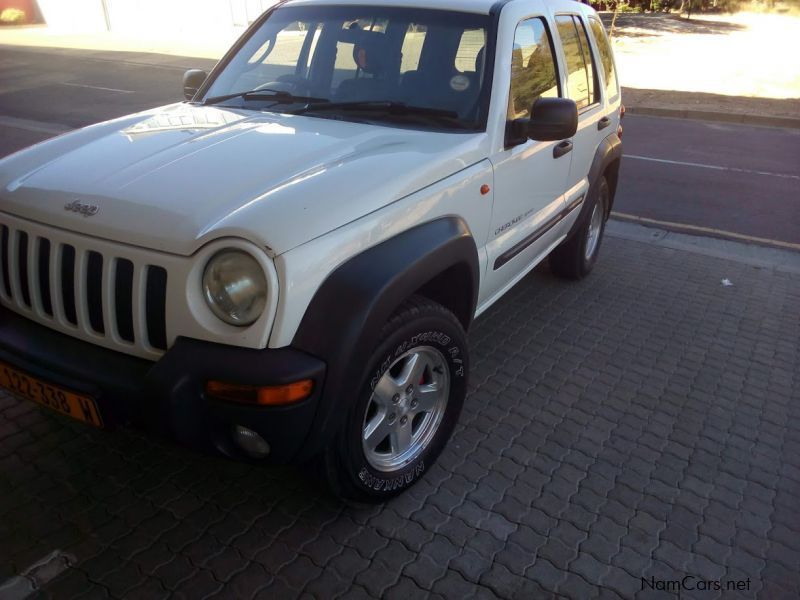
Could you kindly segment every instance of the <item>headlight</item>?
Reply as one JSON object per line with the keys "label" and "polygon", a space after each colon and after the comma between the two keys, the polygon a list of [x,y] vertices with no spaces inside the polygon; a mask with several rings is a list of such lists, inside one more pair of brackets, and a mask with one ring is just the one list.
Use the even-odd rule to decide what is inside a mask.
{"label": "headlight", "polygon": [[202,281],[205,299],[208,305],[217,317],[229,324],[239,326],[247,326],[256,321],[262,313],[266,305],[267,283],[262,267],[251,255],[243,251],[234,249],[225,249],[215,254],[206,265]]}

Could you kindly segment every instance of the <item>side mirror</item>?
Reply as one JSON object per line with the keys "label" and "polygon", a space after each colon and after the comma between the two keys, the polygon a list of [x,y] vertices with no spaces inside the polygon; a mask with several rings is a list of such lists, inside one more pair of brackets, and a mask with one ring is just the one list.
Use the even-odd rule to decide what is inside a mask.
{"label": "side mirror", "polygon": [[540,141],[559,141],[573,136],[577,130],[578,117],[576,104],[573,100],[562,98],[539,98],[532,105],[530,118],[520,118],[510,122],[507,133],[507,146],[522,143],[528,139]]}
{"label": "side mirror", "polygon": [[578,116],[576,103],[572,100],[563,98],[539,98],[534,104],[531,110],[531,116],[527,129],[527,134],[530,139],[541,141],[559,141],[573,136],[577,132]]}
{"label": "side mirror", "polygon": [[203,70],[195,69],[191,69],[186,71],[183,77],[183,91],[185,99],[191,101],[199,89],[207,78],[207,73]]}

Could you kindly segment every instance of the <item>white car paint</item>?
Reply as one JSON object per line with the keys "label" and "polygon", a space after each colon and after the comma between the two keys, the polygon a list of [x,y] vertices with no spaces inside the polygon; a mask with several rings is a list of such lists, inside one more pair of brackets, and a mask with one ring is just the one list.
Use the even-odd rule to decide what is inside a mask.
{"label": "white car paint", "polygon": [[[578,136],[582,149],[556,166],[545,158],[552,149],[552,142],[531,142],[506,150],[504,140],[514,30],[521,17],[541,15],[551,21],[555,12],[594,14],[591,8],[569,0],[510,0],[501,11],[488,122],[485,133],[446,133],[180,103],[91,126],[27,149],[0,161],[0,222],[12,221],[51,236],[63,235],[79,247],[102,247],[110,255],[128,256],[170,268],[167,300],[168,342],[180,335],[252,348],[288,346],[315,292],[337,266],[359,253],[411,227],[440,216],[457,215],[465,220],[478,246],[481,282],[478,315],[491,305],[563,240],[578,213],[572,214],[514,259],[511,268],[493,271],[493,259],[586,191],[588,167],[602,136],[588,134],[601,114],[614,117],[609,133],[618,129],[619,93],[582,116]],[[200,282],[204,265],[213,252],[229,244],[247,249],[263,264],[271,290],[264,316],[248,327],[236,328],[216,320],[203,301]],[[84,326],[74,328],[58,318],[47,319],[0,296],[2,303],[44,324],[96,344],[155,360],[160,353],[152,348],[127,346],[112,334],[102,339]],[[488,13],[495,0],[291,0],[292,4],[334,4],[397,5]],[[91,218],[63,208],[74,200],[99,206]],[[559,42],[555,41],[560,70],[564,72]],[[509,220],[515,226],[498,231]],[[481,194],[484,183],[492,192]]]}
{"label": "white car paint", "polygon": [[[49,152],[48,143],[18,153],[0,163],[0,190],[3,210],[49,225],[159,251],[188,256],[210,240],[224,236],[243,237],[277,255],[324,234],[485,158],[484,134],[441,134],[310,117],[177,104],[121,121],[119,129],[96,128],[80,133],[82,144]],[[91,220],[62,208],[75,200],[100,207]]]}

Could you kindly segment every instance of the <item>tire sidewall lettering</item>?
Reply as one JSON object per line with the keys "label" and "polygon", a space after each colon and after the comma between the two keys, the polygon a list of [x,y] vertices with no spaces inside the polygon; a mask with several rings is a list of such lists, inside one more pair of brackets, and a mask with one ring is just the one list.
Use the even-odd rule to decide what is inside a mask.
{"label": "tire sidewall lettering", "polygon": [[434,342],[444,349],[443,354],[450,357],[456,367],[452,372],[453,375],[463,378],[466,374],[464,369],[461,348],[457,345],[448,346],[453,339],[443,332],[432,330],[414,336],[409,340],[404,341],[397,345],[395,349],[386,355],[373,375],[370,379],[369,385],[371,390],[373,390],[382,376],[396,359],[414,347],[425,345],[433,345],[429,342]]}
{"label": "tire sidewall lettering", "polygon": [[363,485],[372,490],[377,491],[389,492],[409,486],[424,473],[425,467],[424,460],[419,460],[410,471],[388,478],[384,478],[377,476],[370,472],[366,466],[361,469],[358,476]]}

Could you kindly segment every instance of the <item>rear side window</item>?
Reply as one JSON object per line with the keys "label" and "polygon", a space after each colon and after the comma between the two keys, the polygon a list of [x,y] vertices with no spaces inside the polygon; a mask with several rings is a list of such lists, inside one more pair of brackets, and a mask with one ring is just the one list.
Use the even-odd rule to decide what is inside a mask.
{"label": "rear side window", "polygon": [[599,20],[591,18],[589,22],[599,52],[600,62],[602,63],[607,97],[614,97],[617,93],[617,86],[616,75],[611,47],[603,26]]}
{"label": "rear side window", "polygon": [[559,97],[557,72],[552,47],[551,39],[543,19],[539,18],[531,18],[519,23],[515,32],[511,66],[511,86],[509,98],[508,116],[509,120],[529,116],[532,105],[539,97]]}
{"label": "rear side window", "polygon": [[582,22],[577,16],[567,15],[556,16],[557,27],[564,51],[568,74],[568,96],[575,101],[579,110],[598,102],[598,91],[596,81],[596,72],[588,42],[587,34]]}
{"label": "rear side window", "polygon": [[353,42],[338,40],[336,44],[334,71],[332,82],[334,86],[338,86],[343,80],[351,78],[355,76],[358,67],[353,56],[355,45]]}
{"label": "rear side window", "polygon": [[401,49],[401,66],[400,70],[401,74],[410,71],[414,71],[418,69],[422,52],[422,48],[425,42],[427,31],[426,25],[419,25],[412,23],[408,25]]}
{"label": "rear side window", "polygon": [[462,73],[469,72],[474,72],[478,70],[477,61],[479,54],[483,49],[485,45],[485,29],[469,29],[464,31],[461,37],[454,61],[454,65],[457,70]]}

